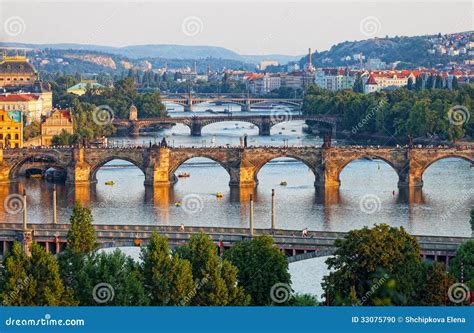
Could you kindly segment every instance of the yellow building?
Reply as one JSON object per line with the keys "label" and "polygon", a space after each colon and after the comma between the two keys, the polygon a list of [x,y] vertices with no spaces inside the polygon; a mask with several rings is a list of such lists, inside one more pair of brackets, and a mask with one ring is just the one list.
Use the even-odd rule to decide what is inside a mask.
{"label": "yellow building", "polygon": [[22,115],[20,111],[10,111],[0,110],[0,148],[21,148],[23,145],[23,126]]}
{"label": "yellow building", "polygon": [[2,59],[0,62],[0,87],[25,86],[31,85],[38,80],[38,74],[33,66],[27,60],[26,56],[9,56],[3,55]]}
{"label": "yellow building", "polygon": [[50,146],[52,143],[52,138],[56,135],[60,135],[63,130],[70,134],[73,134],[73,120],[70,111],[66,110],[55,109],[51,113],[49,117],[44,117],[41,126],[41,146]]}

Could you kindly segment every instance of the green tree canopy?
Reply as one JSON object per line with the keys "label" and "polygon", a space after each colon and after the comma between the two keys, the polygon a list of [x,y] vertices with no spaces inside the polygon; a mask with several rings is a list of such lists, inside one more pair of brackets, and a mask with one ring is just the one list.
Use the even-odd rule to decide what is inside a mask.
{"label": "green tree canopy", "polygon": [[31,257],[29,257],[23,252],[19,243],[14,243],[12,250],[5,257],[2,269],[3,282],[0,288],[1,292],[1,299],[4,305],[29,306],[54,306],[75,305],[76,303],[71,294],[65,290],[63,283],[60,276],[59,269],[56,259],[50,254],[46,253],[44,249],[36,243],[32,243],[31,250]]}
{"label": "green tree canopy", "polygon": [[76,289],[76,296],[82,305],[104,305],[132,306],[148,305],[148,300],[144,290],[140,266],[132,258],[125,256],[118,248],[112,253],[94,253],[86,257],[84,267],[78,273],[78,283]]}
{"label": "green tree canopy", "polygon": [[73,208],[72,214],[70,218],[70,228],[67,235],[67,244],[68,248],[75,252],[86,254],[97,248],[97,242],[95,232],[93,225],[93,217],[90,209],[82,206],[80,202],[76,202]]}
{"label": "green tree canopy", "polygon": [[250,240],[245,240],[240,242],[225,252],[223,258],[228,260],[237,267],[239,284],[244,287],[246,292],[251,296],[254,305],[267,305],[272,304],[271,293],[271,289],[275,284],[280,283],[291,285],[291,277],[288,270],[288,262],[284,254],[276,247],[272,238],[267,235],[263,235]]}
{"label": "green tree canopy", "polygon": [[336,250],[333,256],[326,261],[331,272],[323,278],[323,287],[326,296],[331,304],[348,304],[347,297],[352,289],[358,300],[364,299],[364,305],[375,305],[381,298],[372,298],[370,292],[376,278],[376,284],[383,285],[394,279],[396,286],[396,292],[405,297],[402,299],[398,297],[391,300],[392,305],[402,305],[415,304],[416,284],[419,278],[420,253],[419,246],[415,238],[411,236],[402,228],[393,228],[383,224],[370,229],[366,227],[362,229],[350,231],[346,237],[335,241]]}
{"label": "green tree canopy", "polygon": [[450,264],[451,271],[454,275],[457,281],[461,282],[461,272],[462,272],[464,283],[472,290],[474,290],[474,243],[473,239],[461,244],[456,252],[455,257],[451,259]]}
{"label": "green tree canopy", "polygon": [[144,280],[144,288],[147,296],[150,300],[150,305],[160,306],[183,305],[188,305],[188,304],[195,292],[195,287],[193,279],[191,265],[189,261],[181,258],[176,254],[172,256],[166,237],[161,237],[154,231],[148,245],[142,249],[141,255]]}
{"label": "green tree canopy", "polygon": [[248,305],[251,301],[250,296],[246,294],[242,286],[239,286],[237,280],[237,268],[228,261],[220,258],[217,253],[217,248],[206,234],[201,233],[192,236],[188,244],[178,249],[177,252],[181,258],[188,260],[191,264],[194,281],[199,287],[195,295],[190,301],[190,305],[198,305],[196,306],[211,305],[219,306],[226,305]]}

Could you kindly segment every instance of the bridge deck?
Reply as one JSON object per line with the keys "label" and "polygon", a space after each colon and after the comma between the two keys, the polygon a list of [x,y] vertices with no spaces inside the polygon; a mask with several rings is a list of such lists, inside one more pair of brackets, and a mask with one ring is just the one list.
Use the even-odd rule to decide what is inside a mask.
{"label": "bridge deck", "polygon": [[[135,240],[139,239],[145,242],[149,239],[153,231],[157,232],[168,237],[171,243],[185,243],[194,234],[202,232],[208,235],[215,241],[221,240],[229,245],[249,237],[249,229],[245,228],[210,227],[185,227],[185,231],[179,231],[179,226],[133,225],[108,225],[94,224],[99,241],[105,246],[116,246],[130,244]],[[272,235],[277,245],[283,248],[294,248],[312,250],[320,250],[333,248],[335,239],[343,238],[348,234],[344,232],[309,231],[307,237],[302,237],[301,230],[265,229],[254,229],[254,236],[266,234]],[[420,244],[420,248],[425,252],[441,251],[454,252],[460,244],[473,238],[465,237],[431,236],[415,235]],[[28,226],[33,232],[35,242],[54,241],[55,237],[65,240],[70,224],[49,224],[29,224]],[[1,223],[0,228],[0,239],[14,239],[17,232],[22,230],[22,223]]]}

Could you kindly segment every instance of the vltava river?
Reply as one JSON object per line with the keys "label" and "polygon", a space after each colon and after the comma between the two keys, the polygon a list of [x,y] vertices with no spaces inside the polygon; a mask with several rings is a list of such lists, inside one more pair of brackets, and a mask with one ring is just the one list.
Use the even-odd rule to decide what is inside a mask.
{"label": "vltava river", "polygon": [[[423,190],[409,197],[397,189],[397,175],[389,165],[381,161],[359,160],[350,163],[341,173],[341,189],[327,193],[317,193],[313,185],[315,177],[305,165],[295,160],[283,158],[269,162],[258,174],[259,184],[255,190],[255,228],[270,227],[271,190],[276,189],[277,228],[300,230],[306,228],[312,230],[345,231],[381,223],[405,227],[411,234],[426,235],[471,236],[469,212],[474,203],[474,170],[468,162],[458,159],[447,159],[439,161],[430,166],[425,173]],[[176,173],[189,172],[190,178],[182,178],[169,190],[153,190],[143,186],[144,176],[140,170],[128,162],[117,160],[109,162],[97,174],[98,183],[92,186],[90,190],[79,192],[62,184],[58,184],[58,219],[62,224],[68,221],[75,198],[81,200],[92,209],[95,224],[146,224],[247,227],[249,218],[249,192],[238,192],[228,187],[229,176],[221,166],[205,158],[196,158],[188,161],[178,169]],[[238,144],[241,136],[247,133],[250,145],[280,145],[284,143],[291,145],[322,144],[319,138],[302,133],[302,122],[294,121],[274,126],[271,137],[259,137],[257,129],[246,123],[217,123],[204,127],[202,137],[190,137],[188,127],[178,125],[173,128],[153,133],[146,133],[135,139],[122,137],[111,139],[118,143],[139,143],[159,140],[165,135],[170,144],[196,146],[205,145]],[[52,185],[40,179],[22,179],[19,183],[0,187],[0,199],[2,203],[9,194],[19,193],[26,189],[28,196],[28,223],[43,223],[52,220]],[[0,204],[0,221],[21,222],[21,214],[8,214]],[[104,181],[114,181],[116,185],[106,186]],[[216,198],[216,192],[222,192],[224,198]],[[281,181],[287,181],[287,186],[280,186]]]}

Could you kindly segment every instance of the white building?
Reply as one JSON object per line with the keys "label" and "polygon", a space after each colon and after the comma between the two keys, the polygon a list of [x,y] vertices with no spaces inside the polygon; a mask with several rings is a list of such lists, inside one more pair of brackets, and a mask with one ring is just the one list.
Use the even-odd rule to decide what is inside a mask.
{"label": "white building", "polygon": [[329,69],[317,69],[316,71],[314,80],[315,84],[324,89],[335,91],[345,89],[350,89],[353,87],[355,80],[355,76],[351,74],[348,69],[343,69],[331,68]]}

